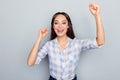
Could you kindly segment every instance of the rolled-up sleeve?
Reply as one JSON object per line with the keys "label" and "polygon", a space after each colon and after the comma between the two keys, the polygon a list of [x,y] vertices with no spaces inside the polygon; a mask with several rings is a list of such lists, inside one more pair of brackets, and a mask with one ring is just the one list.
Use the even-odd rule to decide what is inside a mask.
{"label": "rolled-up sleeve", "polygon": [[103,46],[98,46],[97,41],[96,43],[96,39],[86,39],[84,40],[80,40],[80,43],[82,47],[81,48],[82,52],[84,50],[94,49],[97,48],[101,48]]}
{"label": "rolled-up sleeve", "polygon": [[48,54],[48,45],[49,47],[48,43],[49,42],[45,43],[45,45],[38,50],[38,53],[35,64],[39,64],[42,59]]}

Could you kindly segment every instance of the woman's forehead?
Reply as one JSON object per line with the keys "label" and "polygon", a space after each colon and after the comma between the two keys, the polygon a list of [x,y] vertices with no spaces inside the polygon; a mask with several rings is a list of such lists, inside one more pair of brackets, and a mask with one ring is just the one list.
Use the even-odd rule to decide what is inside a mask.
{"label": "woman's forehead", "polygon": [[66,20],[66,17],[64,15],[60,14],[56,16],[55,20]]}

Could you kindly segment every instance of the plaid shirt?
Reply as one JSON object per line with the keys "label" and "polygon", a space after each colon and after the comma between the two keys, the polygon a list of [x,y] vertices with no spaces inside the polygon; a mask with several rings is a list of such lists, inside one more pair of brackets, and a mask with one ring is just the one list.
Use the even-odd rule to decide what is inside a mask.
{"label": "plaid shirt", "polygon": [[48,54],[49,62],[50,75],[58,80],[72,80],[74,77],[76,73],[76,70],[77,64],[79,60],[79,56],[81,51],[91,49],[96,48],[99,46],[96,43],[96,39],[92,40],[86,39],[88,40],[83,40],[74,38],[74,39],[69,38],[68,41],[68,43],[65,49],[62,51],[57,41],[57,38],[54,38],[56,39],[46,42],[46,43],[41,49],[40,47],[38,54],[35,64],[39,64],[42,59]]}

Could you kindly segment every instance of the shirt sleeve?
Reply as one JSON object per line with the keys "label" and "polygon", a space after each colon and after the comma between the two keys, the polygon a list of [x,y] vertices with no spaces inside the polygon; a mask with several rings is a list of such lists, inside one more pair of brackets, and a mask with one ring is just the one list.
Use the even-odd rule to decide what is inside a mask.
{"label": "shirt sleeve", "polygon": [[86,39],[84,40],[80,40],[81,48],[82,51],[91,49],[100,48],[103,46],[98,46],[97,41],[96,43],[96,39],[90,40],[91,39]]}
{"label": "shirt sleeve", "polygon": [[48,41],[45,45],[38,50],[38,53],[35,64],[39,64],[42,59],[48,54]]}

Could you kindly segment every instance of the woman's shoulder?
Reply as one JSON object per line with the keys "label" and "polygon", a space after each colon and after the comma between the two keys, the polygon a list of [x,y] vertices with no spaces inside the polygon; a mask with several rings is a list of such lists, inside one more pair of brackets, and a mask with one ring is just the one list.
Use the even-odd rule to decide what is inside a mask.
{"label": "woman's shoulder", "polygon": [[72,40],[74,42],[82,40],[79,38],[74,37],[76,38],[70,40]]}
{"label": "woman's shoulder", "polygon": [[76,37],[72,39],[70,37],[69,40],[70,44],[76,44],[80,42],[82,40],[80,38],[76,38]]}
{"label": "woman's shoulder", "polygon": [[45,43],[50,44],[54,44],[56,41],[56,39],[52,39],[54,40],[49,40]]}

